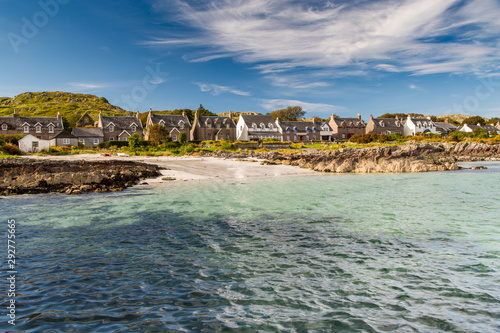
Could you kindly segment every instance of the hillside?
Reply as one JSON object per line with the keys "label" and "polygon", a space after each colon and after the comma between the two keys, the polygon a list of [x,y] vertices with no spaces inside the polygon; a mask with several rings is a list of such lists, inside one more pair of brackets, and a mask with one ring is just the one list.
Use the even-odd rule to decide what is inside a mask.
{"label": "hillside", "polygon": [[28,92],[15,96],[14,98],[0,97],[0,116],[12,116],[15,110],[22,116],[55,116],[60,112],[66,124],[72,127],[87,110],[96,121],[101,110],[104,116],[118,116],[131,115],[132,113],[121,108],[110,104],[104,97],[98,97],[93,95],[62,92]]}

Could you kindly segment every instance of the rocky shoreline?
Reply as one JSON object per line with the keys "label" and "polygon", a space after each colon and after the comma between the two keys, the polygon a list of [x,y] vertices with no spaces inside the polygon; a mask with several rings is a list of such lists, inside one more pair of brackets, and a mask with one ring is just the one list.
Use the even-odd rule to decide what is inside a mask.
{"label": "rocky shoreline", "polygon": [[347,148],[331,151],[311,151],[294,154],[285,154],[277,152],[268,152],[260,153],[250,152],[249,155],[242,153],[234,153],[223,151],[216,151],[207,155],[222,158],[251,158],[263,159],[265,164],[279,164],[296,166],[320,172],[345,173],[398,173],[417,172],[450,171],[459,169],[457,162],[496,160],[500,159],[500,144],[470,143],[445,144],[441,143],[421,143],[401,146],[365,148],[363,149]]}
{"label": "rocky shoreline", "polygon": [[0,161],[0,195],[31,194],[54,192],[59,192],[69,194],[77,194],[91,192],[102,192],[121,191],[128,187],[136,184],[142,179],[156,177],[160,175],[158,166],[150,164],[127,161],[43,161],[32,159],[5,159]]}

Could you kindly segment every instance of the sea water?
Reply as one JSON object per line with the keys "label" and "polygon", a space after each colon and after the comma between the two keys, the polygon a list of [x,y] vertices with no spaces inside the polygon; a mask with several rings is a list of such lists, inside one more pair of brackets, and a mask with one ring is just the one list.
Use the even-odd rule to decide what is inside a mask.
{"label": "sea water", "polygon": [[[170,183],[154,187],[134,187],[123,192],[71,196],[55,194],[0,198],[3,234],[7,235],[7,219],[16,220],[16,326],[9,324],[7,290],[3,288],[0,329],[6,331],[45,332],[401,332],[500,332],[500,163],[493,162],[484,170],[411,174],[345,175],[316,175],[269,178]],[[3,272],[7,271],[7,240],[2,236]],[[1,286],[9,287],[4,278]]]}

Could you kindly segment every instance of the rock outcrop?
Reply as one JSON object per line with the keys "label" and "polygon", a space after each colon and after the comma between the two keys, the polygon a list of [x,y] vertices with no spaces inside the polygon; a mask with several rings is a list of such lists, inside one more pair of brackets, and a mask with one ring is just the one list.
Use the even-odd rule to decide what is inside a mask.
{"label": "rock outcrop", "polygon": [[69,194],[76,194],[88,192],[99,192],[120,191],[137,183],[141,179],[156,177],[160,175],[159,166],[129,161],[96,161],[92,162],[80,161],[42,161],[31,159],[6,159],[0,161],[0,195],[25,194],[56,192],[63,192]]}
{"label": "rock outcrop", "polygon": [[[500,144],[493,145],[482,143],[462,143],[454,144],[432,143],[422,143],[388,147],[379,147],[360,149],[347,148],[330,151],[319,151],[313,150],[295,154],[285,154],[277,152],[270,152],[258,153],[252,152],[243,156],[266,160],[265,164],[281,164],[297,166],[321,172],[348,173],[395,173],[458,170],[457,162],[464,161],[476,161],[500,158]],[[227,158],[243,158],[242,153],[235,153],[220,151],[215,151],[211,156]]]}

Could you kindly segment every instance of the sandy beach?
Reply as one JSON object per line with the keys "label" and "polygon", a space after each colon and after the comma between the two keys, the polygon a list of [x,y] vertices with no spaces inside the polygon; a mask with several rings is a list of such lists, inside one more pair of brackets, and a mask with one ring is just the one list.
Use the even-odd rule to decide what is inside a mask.
{"label": "sandy beach", "polygon": [[[314,174],[319,174],[311,169],[303,169],[298,167],[283,165],[261,165],[260,160],[251,159],[245,160],[226,159],[211,157],[194,157],[184,156],[180,157],[172,156],[148,157],[144,156],[102,156],[99,154],[82,154],[78,155],[48,156],[29,156],[29,158],[44,160],[82,160],[89,161],[112,160],[123,160],[141,162],[157,165],[165,169],[161,170],[162,175],[154,179],[149,179],[145,182],[149,184],[156,184],[175,181],[201,181],[215,179],[237,179],[263,177],[273,177],[299,175]],[[167,177],[175,178],[175,180],[166,181],[161,179]]]}

